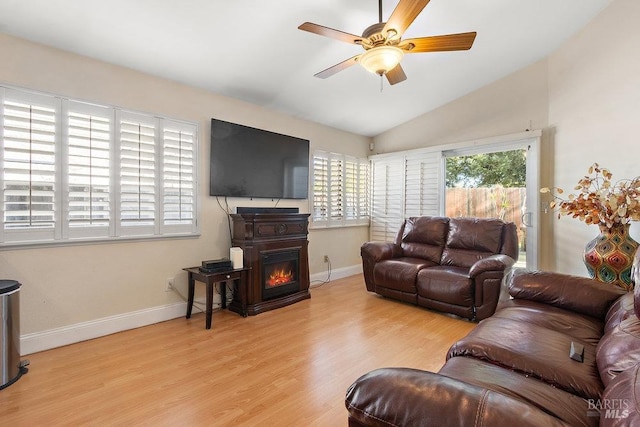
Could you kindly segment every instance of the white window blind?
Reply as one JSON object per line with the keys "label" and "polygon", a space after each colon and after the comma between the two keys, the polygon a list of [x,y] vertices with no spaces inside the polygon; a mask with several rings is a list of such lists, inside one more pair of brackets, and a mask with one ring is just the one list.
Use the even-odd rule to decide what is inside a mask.
{"label": "white window blind", "polygon": [[165,121],[163,132],[163,170],[162,177],[163,199],[163,228],[178,231],[182,229],[190,229],[195,223],[195,167],[194,160],[195,154],[196,126],[175,122]]}
{"label": "white window blind", "polygon": [[0,87],[0,213],[2,220],[0,231],[0,246],[58,243],[83,240],[157,237],[167,235],[191,235],[197,233],[197,174],[198,128],[196,124],[120,110],[113,107],[96,105],[69,99],[10,88]]}
{"label": "white window blind", "polygon": [[108,108],[75,102],[68,102],[67,137],[67,197],[69,234],[73,237],[108,236],[111,219],[111,151],[113,136],[113,114]]}
{"label": "white window blind", "polygon": [[388,154],[372,158],[372,185],[371,232],[371,240],[390,241],[394,240],[404,219],[411,216],[438,215],[440,202],[439,189],[442,163],[440,150],[409,153]]}
{"label": "white window blind", "polygon": [[314,225],[333,226],[368,224],[369,220],[368,200],[369,194],[369,164],[367,159],[360,159],[340,154],[322,152],[318,151],[314,154],[313,171],[314,182],[313,187],[313,217]]}
{"label": "white window blind", "polygon": [[370,163],[368,159],[359,159],[358,163],[359,173],[358,190],[359,197],[357,201],[358,205],[358,216],[361,217],[365,216],[368,222],[370,218]]}
{"label": "white window blind", "polygon": [[405,174],[405,211],[404,215],[407,217],[416,216],[435,216],[439,214],[440,174],[441,155],[440,152],[427,152],[406,157],[405,163],[406,167]]}
{"label": "white window blind", "polygon": [[353,157],[345,157],[344,166],[344,217],[346,223],[368,224],[369,220],[369,163],[368,159],[360,159]]}
{"label": "white window blind", "polygon": [[386,158],[382,160],[374,160],[372,163],[372,186],[371,209],[371,225],[370,234],[372,240],[383,241],[393,241],[404,218],[403,194],[404,186],[404,158]]}
{"label": "white window blind", "polygon": [[329,157],[323,153],[322,154],[313,155],[313,196],[312,219],[313,222],[319,222],[328,221],[329,203]]}
{"label": "white window blind", "polygon": [[25,239],[32,240],[52,239],[56,232],[56,203],[59,196],[57,190],[56,146],[59,135],[58,124],[59,108],[54,98],[24,93],[7,89],[2,92],[2,133],[1,144],[2,194],[3,240]]}
{"label": "white window blind", "polygon": [[336,224],[340,224],[344,218],[344,181],[343,177],[344,173],[344,161],[342,156],[330,155],[329,183],[330,187],[329,197],[330,203],[330,209],[329,222]]}
{"label": "white window blind", "polygon": [[[122,112],[119,116],[118,125],[120,176],[119,194],[120,200],[119,225],[123,227],[143,227],[139,230],[146,232],[156,224],[156,193],[157,163],[156,159],[157,139],[157,124],[155,119],[132,113]],[[131,234],[138,234],[137,230]]]}

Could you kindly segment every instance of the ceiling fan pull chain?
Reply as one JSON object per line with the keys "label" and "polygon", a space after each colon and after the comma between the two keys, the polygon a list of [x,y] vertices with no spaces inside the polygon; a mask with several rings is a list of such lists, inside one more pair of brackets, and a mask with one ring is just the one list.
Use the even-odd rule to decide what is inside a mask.
{"label": "ceiling fan pull chain", "polygon": [[384,85],[383,82],[383,76],[384,75],[380,74],[380,91],[382,94]]}

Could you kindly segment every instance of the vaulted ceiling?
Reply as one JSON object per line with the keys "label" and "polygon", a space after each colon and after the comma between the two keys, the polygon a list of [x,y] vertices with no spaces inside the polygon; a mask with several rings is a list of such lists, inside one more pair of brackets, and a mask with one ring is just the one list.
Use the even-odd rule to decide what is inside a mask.
{"label": "vaulted ceiling", "polygon": [[[407,30],[403,38],[476,31],[477,37],[471,51],[406,54],[401,63],[409,79],[393,86],[356,65],[327,79],[315,78],[313,74],[361,52],[361,47],[297,30],[299,24],[308,21],[359,35],[368,26],[378,21],[378,0],[0,0],[0,31],[23,38],[208,90],[323,124],[367,136],[373,136],[445,104],[545,57],[583,27],[613,0],[432,0]],[[383,0],[383,21],[390,16],[399,0]]]}

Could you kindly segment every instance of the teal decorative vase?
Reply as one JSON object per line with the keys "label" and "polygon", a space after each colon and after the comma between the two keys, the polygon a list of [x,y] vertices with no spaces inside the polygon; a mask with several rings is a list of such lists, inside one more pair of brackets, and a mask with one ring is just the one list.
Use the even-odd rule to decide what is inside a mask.
{"label": "teal decorative vase", "polygon": [[631,238],[629,234],[629,230],[630,224],[618,224],[610,229],[605,226],[600,225],[600,234],[586,245],[583,258],[590,277],[605,283],[618,286],[626,290],[632,290],[631,277],[632,266],[634,255],[639,245],[636,241]]}

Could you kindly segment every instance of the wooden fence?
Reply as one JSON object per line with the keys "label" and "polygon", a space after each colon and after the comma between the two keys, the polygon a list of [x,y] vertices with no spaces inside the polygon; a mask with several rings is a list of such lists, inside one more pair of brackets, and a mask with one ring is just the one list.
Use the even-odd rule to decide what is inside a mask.
{"label": "wooden fence", "polygon": [[526,198],[526,188],[514,188],[492,187],[490,188],[446,188],[446,216],[455,217],[463,216],[500,218],[508,222],[515,222],[520,234],[524,228],[522,225],[522,215],[524,211],[524,205]]}

